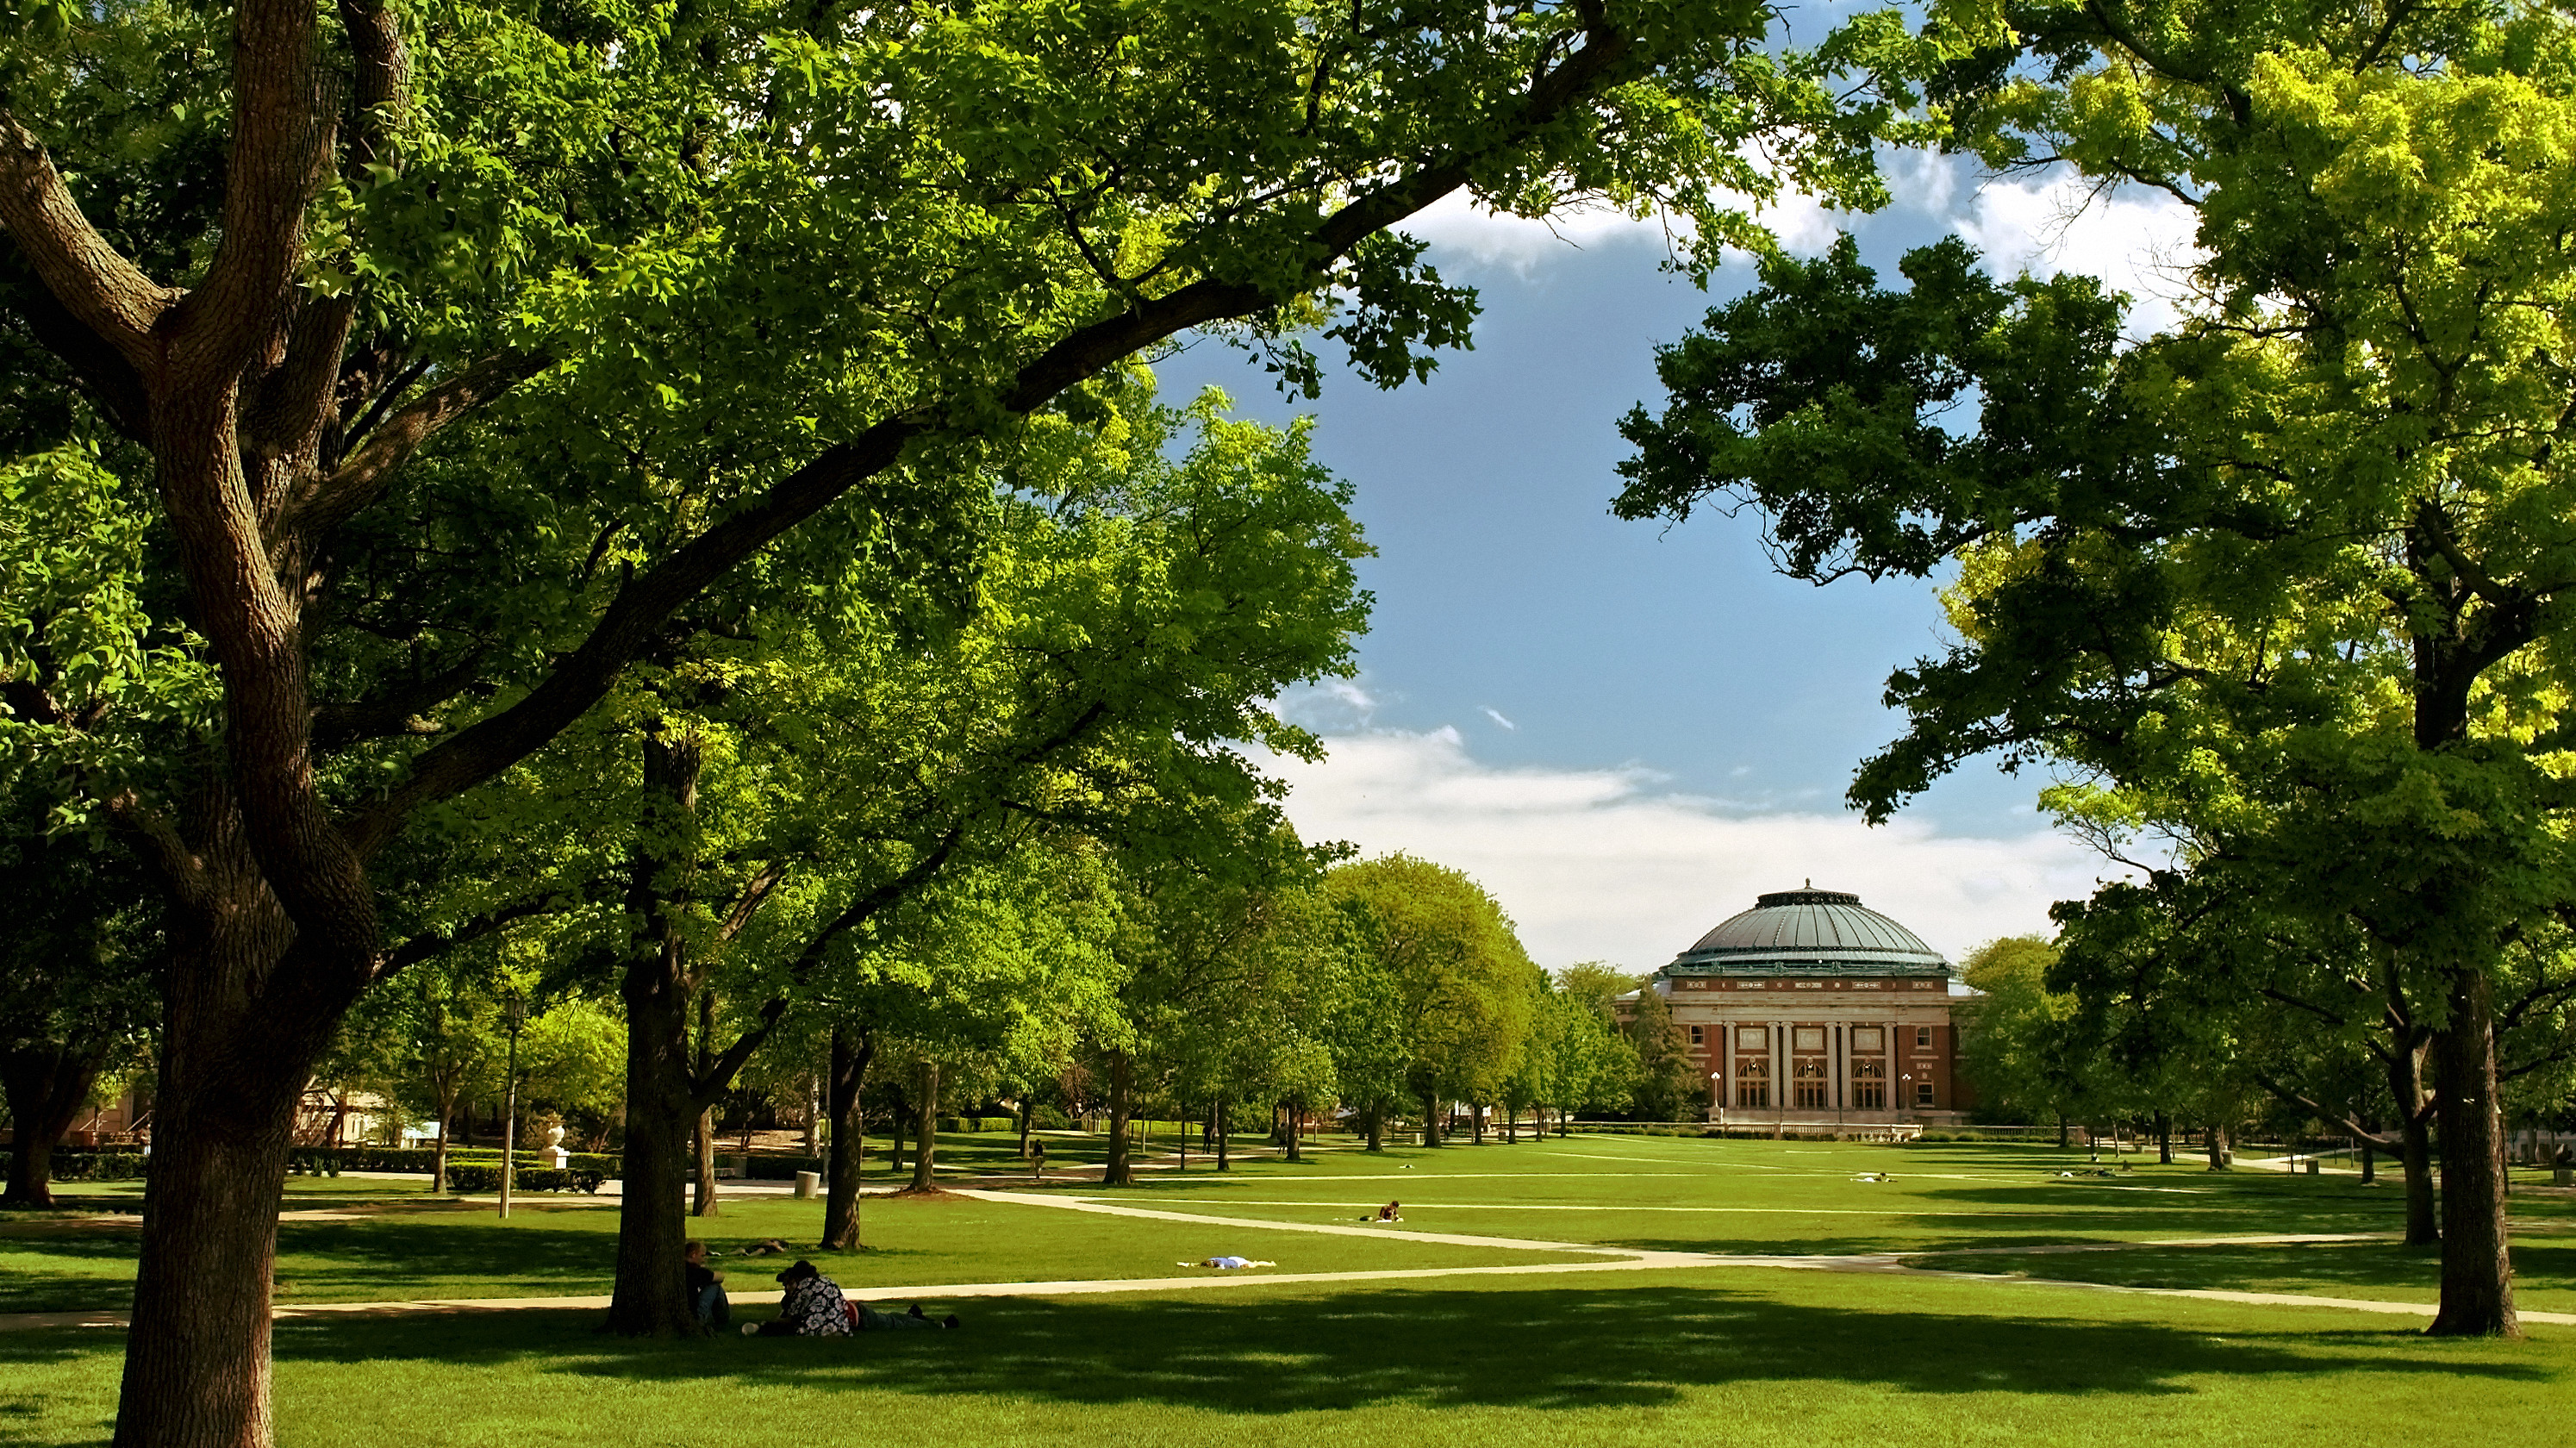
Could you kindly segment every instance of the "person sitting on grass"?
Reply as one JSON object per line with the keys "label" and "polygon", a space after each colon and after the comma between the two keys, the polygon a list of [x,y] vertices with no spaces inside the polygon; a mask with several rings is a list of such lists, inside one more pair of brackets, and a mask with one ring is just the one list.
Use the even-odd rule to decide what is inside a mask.
{"label": "person sitting on grass", "polygon": [[785,1288],[779,1318],[763,1323],[746,1322],[741,1329],[744,1335],[848,1335],[853,1328],[841,1289],[806,1260],[801,1259],[776,1276]]}
{"label": "person sitting on grass", "polygon": [[928,1318],[918,1303],[912,1304],[906,1314],[890,1314],[879,1312],[864,1302],[853,1302],[849,1305],[858,1331],[957,1329],[961,1320],[954,1312],[937,1321]]}
{"label": "person sitting on grass", "polygon": [[685,1243],[684,1256],[686,1282],[695,1318],[701,1327],[722,1328],[730,1324],[729,1302],[723,1288],[724,1272],[706,1266],[707,1248],[703,1241],[692,1240]]}
{"label": "person sitting on grass", "polygon": [[1384,1222],[1392,1222],[1402,1220],[1400,1213],[1400,1201],[1391,1201],[1377,1211],[1377,1220]]}

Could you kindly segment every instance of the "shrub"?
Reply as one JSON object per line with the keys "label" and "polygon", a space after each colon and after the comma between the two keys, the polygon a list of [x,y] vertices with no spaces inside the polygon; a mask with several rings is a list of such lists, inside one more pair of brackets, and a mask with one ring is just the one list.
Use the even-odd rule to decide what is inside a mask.
{"label": "shrub", "polygon": [[[51,1174],[54,1181],[87,1181],[92,1182],[138,1180],[145,1178],[147,1158],[140,1150],[129,1148],[56,1148],[51,1157]],[[9,1162],[14,1154],[0,1147],[0,1163]]]}
{"label": "shrub", "polygon": [[[550,1192],[573,1191],[595,1194],[606,1178],[602,1173],[592,1170],[522,1167],[513,1172],[513,1192]],[[460,1194],[477,1194],[497,1192],[502,1184],[499,1165],[461,1165],[452,1163],[448,1172],[450,1189]]]}

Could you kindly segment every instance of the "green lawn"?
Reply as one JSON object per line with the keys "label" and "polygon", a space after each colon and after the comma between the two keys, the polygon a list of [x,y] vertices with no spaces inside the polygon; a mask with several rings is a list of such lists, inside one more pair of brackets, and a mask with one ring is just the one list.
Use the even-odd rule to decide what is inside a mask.
{"label": "green lawn", "polygon": [[[1425,1444],[1504,1448],[1655,1442],[1777,1445],[1890,1440],[1944,1444],[2534,1444],[2561,1441],[2576,1368],[2576,1331],[2540,1328],[2527,1343],[2436,1342],[2355,1314],[2087,1295],[2036,1287],[1756,1271],[1691,1271],[1567,1280],[1492,1278],[1376,1285],[1362,1292],[1281,1286],[1220,1293],[968,1301],[963,1332],[821,1340],[738,1339],[644,1345],[597,1338],[589,1314],[540,1312],[501,1318],[287,1322],[277,1332],[280,1441],[293,1446],[725,1443],[730,1448],[795,1448],[841,1440],[988,1445],[1101,1442],[1198,1448]],[[104,1442],[117,1362],[112,1334],[57,1331],[0,1335],[0,1440],[45,1445]]]}
{"label": "green lawn", "polygon": [[[720,1255],[768,1237],[782,1237],[848,1289],[950,1282],[1082,1280],[1176,1275],[1176,1263],[1225,1252],[1274,1260],[1286,1271],[1347,1271],[1598,1259],[1302,1233],[1205,1228],[954,1199],[872,1198],[861,1209],[869,1251],[835,1254],[811,1249],[820,1225],[819,1203],[773,1198],[732,1200],[717,1217],[692,1221],[691,1231]],[[353,1220],[283,1222],[277,1271],[279,1303],[604,1294],[610,1290],[618,1212],[613,1201],[538,1199],[501,1221],[487,1208],[453,1203],[429,1210],[384,1210]],[[130,1295],[136,1229],[58,1226],[0,1228],[0,1313],[122,1307]],[[740,1289],[777,1290],[769,1278],[784,1262],[738,1258],[728,1266]]]}
{"label": "green lawn", "polygon": [[[2038,1278],[2157,1288],[2209,1288],[2239,1291],[2284,1292],[2386,1301],[2434,1303],[2439,1297],[2438,1252],[2406,1248],[2394,1242],[2304,1244],[2255,1247],[2223,1246],[2060,1254],[1938,1254],[1908,1259],[1915,1266],[1980,1273],[2012,1273]],[[2512,1246],[2518,1306],[2530,1310],[2576,1312],[2576,1234],[2518,1235]]]}
{"label": "green lawn", "polygon": [[[2557,1441],[2576,1380],[2576,1330],[2538,1325],[2524,1344],[2429,1342],[2402,1318],[2075,1292],[2047,1284],[1729,1269],[960,1300],[967,1334],[638,1344],[597,1338],[593,1312],[286,1321],[278,1329],[280,1438],[288,1444],[805,1443],[851,1434],[956,1443],[1382,1444],[1799,1443],[1882,1436],[1971,1444],[2526,1443]],[[1306,1162],[1242,1161],[1235,1172],[1154,1173],[1133,1190],[1057,1184],[1044,1194],[1279,1223],[1349,1223],[1384,1200],[1402,1199],[1408,1230],[1727,1252],[1907,1252],[1926,1265],[2077,1280],[2430,1300],[2434,1261],[2387,1245],[2166,1247],[2048,1255],[1960,1249],[2247,1234],[2393,1231],[2402,1206],[2394,1184],[2181,1166],[2073,1179],[2083,1154],[1983,1144],[1912,1147],[1581,1137],[1537,1143],[1366,1153],[1329,1140]],[[852,1289],[952,1282],[1138,1278],[1216,1251],[1275,1258],[1289,1271],[1546,1263],[1564,1255],[1134,1219],[941,1196],[868,1201],[869,1253],[816,1259]],[[481,1204],[428,1201],[411,1184],[298,1179],[286,1206],[355,1214],[281,1226],[281,1302],[605,1293],[615,1206],[585,1197],[534,1197],[507,1223]],[[102,1442],[121,1340],[111,1331],[0,1333],[0,1444]],[[121,1305],[135,1228],[56,1215],[0,1221],[0,1311]],[[2576,1309],[2576,1201],[2524,1190],[2514,1207],[2525,1306]],[[811,1241],[819,1203],[740,1197],[692,1229],[721,1250],[766,1236]],[[1008,1137],[942,1142],[952,1164],[1009,1171]],[[736,1258],[737,1285],[764,1284],[775,1263]],[[1097,1156],[1099,1141],[1056,1138],[1051,1159]]]}

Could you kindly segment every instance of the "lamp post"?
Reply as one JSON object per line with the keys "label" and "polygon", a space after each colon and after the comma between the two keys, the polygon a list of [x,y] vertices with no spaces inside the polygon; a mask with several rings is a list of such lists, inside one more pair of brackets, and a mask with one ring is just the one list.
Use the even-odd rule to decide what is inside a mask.
{"label": "lamp post", "polygon": [[1900,1088],[1897,1106],[1897,1117],[1900,1128],[1905,1122],[1905,1115],[1911,1093],[1911,1077],[1910,1072],[1900,1075]]}
{"label": "lamp post", "polygon": [[525,1023],[526,1007],[524,996],[513,994],[507,1012],[509,1039],[506,1072],[504,1136],[498,1216],[505,1219],[510,1215],[514,1170],[516,1083],[516,1061],[521,1031]]}
{"label": "lamp post", "polygon": [[1722,1070],[1709,1075],[1713,1098],[1713,1115],[1715,1123],[1722,1128],[1725,1124],[1724,1076]]}

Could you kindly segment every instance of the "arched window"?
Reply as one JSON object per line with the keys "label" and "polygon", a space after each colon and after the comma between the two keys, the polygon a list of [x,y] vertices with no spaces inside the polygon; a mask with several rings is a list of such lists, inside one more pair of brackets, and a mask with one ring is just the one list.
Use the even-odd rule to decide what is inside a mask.
{"label": "arched window", "polygon": [[1770,1102],[1769,1062],[1761,1058],[1739,1059],[1736,1070],[1736,1106],[1741,1109],[1768,1109]]}
{"label": "arched window", "polygon": [[1884,1066],[1874,1061],[1861,1061],[1854,1064],[1852,1087],[1852,1110],[1877,1111],[1886,1109],[1886,1086]]}

